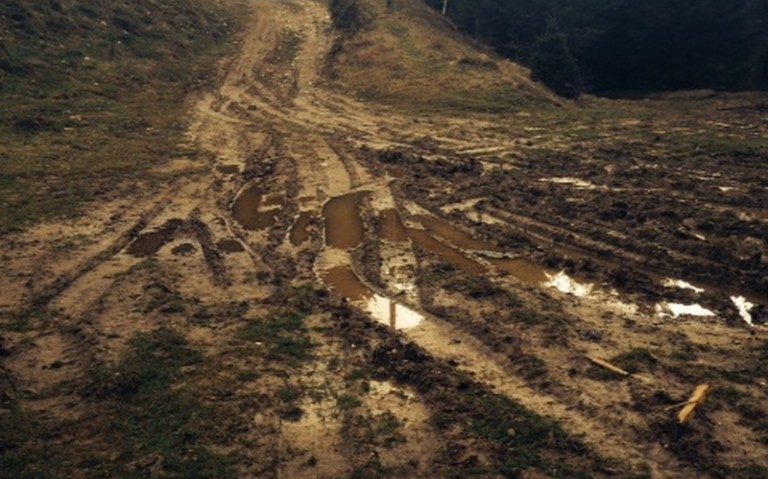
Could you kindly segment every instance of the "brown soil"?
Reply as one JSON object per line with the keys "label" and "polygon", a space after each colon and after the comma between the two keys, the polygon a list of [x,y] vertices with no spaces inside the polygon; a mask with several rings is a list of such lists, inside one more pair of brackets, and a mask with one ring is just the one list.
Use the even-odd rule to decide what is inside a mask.
{"label": "brown soil", "polygon": [[[325,77],[334,40],[326,7],[316,2],[252,1],[238,56],[223,64],[220,85],[194,95],[188,138],[210,158],[207,171],[186,175],[171,170],[164,192],[136,191],[129,197],[94,205],[83,219],[46,223],[1,238],[0,281],[0,408],[17,422],[2,454],[17,454],[28,462],[27,472],[46,470],[60,477],[172,475],[182,467],[196,467],[202,477],[764,477],[768,461],[766,304],[768,285],[765,150],[753,144],[768,131],[766,120],[748,108],[754,97],[716,97],[691,103],[662,99],[639,103],[585,99],[582,104],[517,115],[427,113],[415,120],[410,111],[354,99]],[[689,424],[676,424],[676,409],[701,382],[713,385],[713,393]],[[671,316],[665,305],[681,303],[709,309],[713,316]],[[587,357],[604,358],[633,373],[622,378],[594,365]],[[714,145],[697,144],[706,128],[723,128],[728,139]],[[730,296],[743,296],[754,304],[748,326]],[[163,429],[178,431],[183,447],[163,449]],[[664,286],[668,278],[687,281],[704,291]],[[157,401],[154,408],[140,409],[140,399]],[[160,418],[142,423],[151,409]],[[179,420],[177,411],[196,411]],[[539,90],[531,81],[525,95]]]}

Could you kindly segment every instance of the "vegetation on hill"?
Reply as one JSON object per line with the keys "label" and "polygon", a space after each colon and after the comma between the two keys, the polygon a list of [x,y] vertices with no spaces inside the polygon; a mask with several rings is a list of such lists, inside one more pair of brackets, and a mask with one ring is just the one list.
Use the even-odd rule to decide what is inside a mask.
{"label": "vegetation on hill", "polygon": [[231,44],[228,39],[236,24],[221,2],[196,0],[141,0],[121,1],[97,0],[7,0],[0,2],[0,206],[0,231],[14,230],[38,219],[74,213],[87,201],[110,192],[121,180],[169,158],[192,153],[178,148],[184,128],[182,111],[185,94],[201,82],[209,81],[215,62]]}
{"label": "vegetation on hill", "polygon": [[[540,38],[551,34],[547,26],[555,24],[565,37],[567,49],[576,59],[587,89],[591,91],[622,90],[663,90],[709,88],[731,90],[768,89],[768,2],[757,0],[734,0],[726,2],[707,0],[552,0],[451,0],[447,14],[467,33],[493,46],[503,55],[536,68],[535,59],[546,45]],[[426,0],[430,5],[438,9],[442,8],[442,0]],[[556,88],[560,78],[548,83]],[[540,78],[547,80],[545,72]]]}
{"label": "vegetation on hill", "polygon": [[526,107],[558,104],[559,100],[540,84],[532,80],[527,69],[502,58],[456,31],[453,25],[420,1],[408,0],[331,0],[330,7],[334,26],[342,34],[334,49],[330,64],[331,76],[339,83],[353,90],[363,99],[374,100],[415,109],[438,109],[488,111],[502,111],[519,110]]}

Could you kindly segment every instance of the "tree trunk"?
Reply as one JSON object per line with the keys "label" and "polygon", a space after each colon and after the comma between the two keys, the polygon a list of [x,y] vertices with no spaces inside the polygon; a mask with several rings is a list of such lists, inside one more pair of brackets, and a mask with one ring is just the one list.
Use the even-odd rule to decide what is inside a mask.
{"label": "tree trunk", "polygon": [[450,0],[443,0],[442,14],[445,15],[447,14],[448,2]]}

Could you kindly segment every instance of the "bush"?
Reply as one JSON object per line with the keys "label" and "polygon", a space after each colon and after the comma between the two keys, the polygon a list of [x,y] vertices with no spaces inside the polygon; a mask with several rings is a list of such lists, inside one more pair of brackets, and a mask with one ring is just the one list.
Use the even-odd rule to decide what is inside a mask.
{"label": "bush", "polygon": [[332,0],[330,6],[330,11],[333,24],[335,28],[348,34],[354,33],[360,30],[370,22],[370,16],[358,0]]}
{"label": "bush", "polygon": [[575,98],[579,96],[583,87],[578,66],[568,46],[566,36],[560,32],[555,24],[551,23],[545,32],[536,40],[531,57],[531,66],[534,78],[542,82],[559,95],[569,98]]}

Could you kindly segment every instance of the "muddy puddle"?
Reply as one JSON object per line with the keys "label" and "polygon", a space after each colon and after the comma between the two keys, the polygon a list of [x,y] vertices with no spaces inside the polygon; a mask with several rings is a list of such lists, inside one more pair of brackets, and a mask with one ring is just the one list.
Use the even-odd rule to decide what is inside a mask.
{"label": "muddy puddle", "polygon": [[172,219],[165,223],[160,229],[139,235],[128,247],[126,251],[129,254],[138,257],[145,257],[153,255],[158,251],[166,244],[170,242],[175,232],[184,222],[178,219]]}
{"label": "muddy puddle", "polygon": [[485,242],[477,240],[464,231],[440,219],[431,216],[421,215],[417,215],[412,219],[419,223],[428,231],[438,236],[459,248],[470,251],[492,251],[499,252],[498,248]]}
{"label": "muddy puddle", "polygon": [[245,229],[251,231],[261,230],[271,228],[276,223],[277,217],[282,208],[284,199],[281,195],[273,195],[266,198],[260,193],[258,185],[252,185],[241,192],[235,200],[232,206],[232,214],[236,221]]}
{"label": "muddy puddle", "polygon": [[236,174],[240,172],[240,169],[238,165],[230,164],[222,164],[216,166],[217,171],[223,174],[232,175],[232,174]]}
{"label": "muddy puddle", "polygon": [[361,201],[368,192],[356,192],[330,199],[323,207],[323,215],[325,222],[325,242],[327,246],[343,249],[353,249],[362,243],[364,235],[364,227],[360,212]]}
{"label": "muddy puddle", "polygon": [[511,275],[520,281],[529,285],[540,286],[544,284],[548,281],[548,277],[549,271],[541,266],[535,263],[519,258],[511,258],[493,259],[489,258],[488,261],[501,271]]}
{"label": "muddy puddle", "polygon": [[[418,245],[469,273],[481,275],[489,273],[488,269],[482,264],[465,255],[461,250],[468,251],[491,253],[484,258],[499,270],[511,275],[523,283],[540,288],[554,288],[561,292],[580,297],[589,295],[594,287],[591,283],[580,281],[569,276],[563,271],[557,271],[546,268],[537,263],[520,258],[502,258],[494,257],[492,253],[503,254],[501,250],[493,245],[473,238],[467,233],[437,218],[423,215],[413,218],[425,227],[426,231],[411,228],[406,230],[411,239]],[[461,249],[456,249],[436,238],[446,241]]]}
{"label": "muddy puddle", "polygon": [[663,302],[655,306],[656,311],[659,316],[676,318],[684,316],[701,317],[713,317],[717,315],[710,309],[705,308],[698,304],[691,304],[671,303]]}
{"label": "muddy puddle", "polygon": [[230,239],[223,239],[218,241],[216,245],[218,249],[227,253],[237,253],[245,251],[244,247],[239,241]]}
{"label": "muddy puddle", "polygon": [[301,212],[292,227],[289,234],[289,240],[293,246],[299,246],[308,241],[310,237],[308,228],[312,218],[312,213],[308,211]]}
{"label": "muddy puddle", "polygon": [[396,329],[412,329],[422,323],[424,319],[423,315],[406,306],[374,292],[363,283],[349,266],[340,266],[328,270],[323,273],[322,280],[334,293],[347,299],[353,304],[369,314],[377,321]]}
{"label": "muddy puddle", "polygon": [[186,256],[195,253],[196,249],[193,244],[189,243],[184,243],[179,245],[172,248],[171,253],[177,256]]}
{"label": "muddy puddle", "polygon": [[426,231],[413,228],[406,229],[409,236],[415,244],[423,249],[435,254],[444,260],[471,274],[481,275],[487,273],[487,269],[481,264],[471,259],[456,249],[441,242],[436,239]]}
{"label": "muddy puddle", "polygon": [[392,242],[407,242],[409,238],[408,233],[399,214],[396,209],[388,209],[380,212],[381,234],[381,239]]}
{"label": "muddy puddle", "polygon": [[387,174],[393,178],[398,179],[403,178],[407,175],[407,171],[404,168],[396,166],[391,166],[386,168]]}

